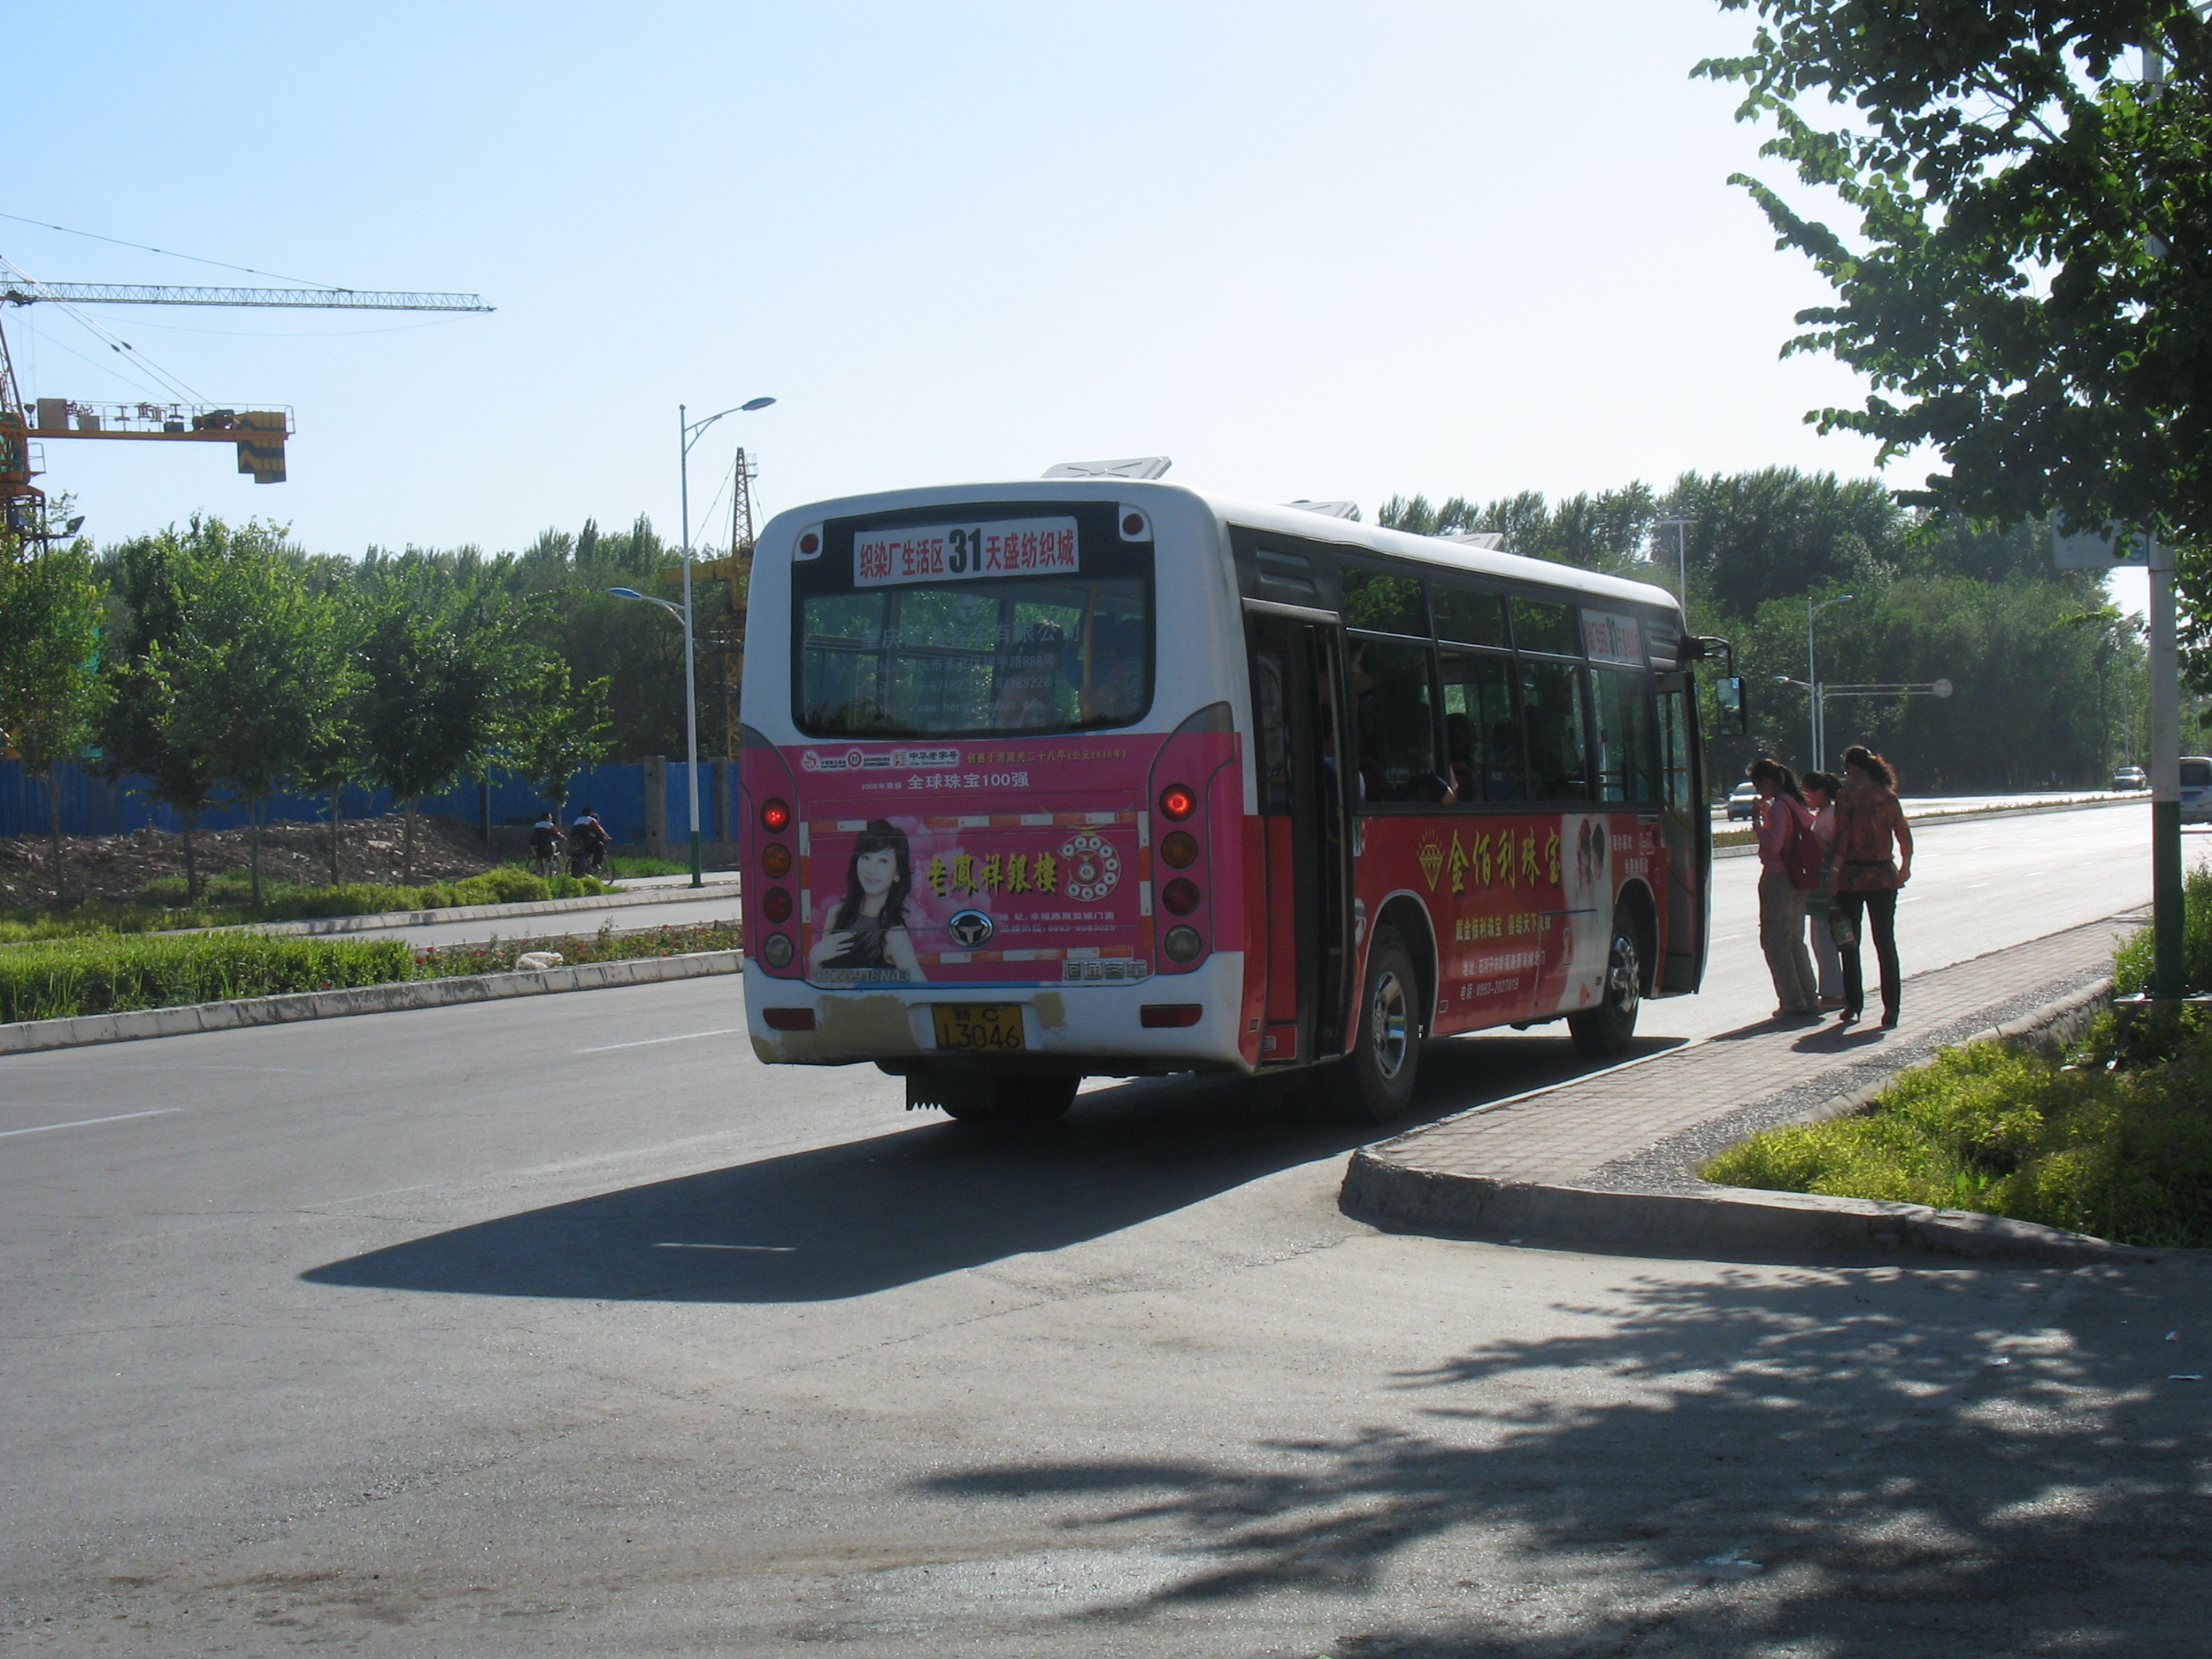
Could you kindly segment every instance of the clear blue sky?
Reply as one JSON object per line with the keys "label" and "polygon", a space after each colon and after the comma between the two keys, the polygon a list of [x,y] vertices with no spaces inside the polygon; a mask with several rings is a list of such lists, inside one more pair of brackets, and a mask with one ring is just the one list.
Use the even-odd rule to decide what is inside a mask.
{"label": "clear blue sky", "polygon": [[[1177,480],[1274,500],[1548,492],[1781,463],[1866,474],[1870,447],[1803,427],[1805,409],[1861,395],[1832,362],[1777,358],[1794,312],[1825,292],[1725,177],[1759,163],[1727,89],[1688,78],[1698,58],[1741,47],[1749,24],[1703,0],[1321,4],[424,4],[371,7],[46,6],[12,17],[11,161],[0,210],[326,283],[481,291],[497,313],[429,323],[406,315],[100,308],[101,321],[215,401],[295,408],[290,483],[256,488],[222,449],[48,441],[48,487],[74,491],[102,541],[204,511],[282,519],[314,550],[355,554],[368,544],[520,547],[546,526],[677,520],[676,405],[704,413],[767,392],[777,407],[724,421],[694,454],[693,504],[702,513],[741,436],[757,453],[765,507],[879,487],[1034,475],[1058,459],[1167,453]],[[26,393],[101,399],[137,395],[119,357],[57,311],[5,313]],[[0,220],[0,252],[49,280],[225,281],[224,273]]]}

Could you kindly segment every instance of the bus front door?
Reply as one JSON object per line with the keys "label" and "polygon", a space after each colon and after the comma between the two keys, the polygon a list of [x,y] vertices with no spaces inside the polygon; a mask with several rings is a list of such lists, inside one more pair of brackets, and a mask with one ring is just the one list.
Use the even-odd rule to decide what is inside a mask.
{"label": "bus front door", "polygon": [[1347,824],[1338,757],[1341,754],[1337,633],[1334,623],[1254,605],[1248,614],[1249,657],[1266,872],[1267,997],[1261,1064],[1303,1064],[1342,1054],[1346,1046],[1348,878]]}
{"label": "bus front door", "polygon": [[1706,803],[1693,678],[1686,672],[1660,674],[1657,682],[1659,721],[1662,754],[1662,831],[1668,866],[1667,940],[1657,986],[1663,994],[1695,993],[1702,981],[1710,930],[1711,813]]}

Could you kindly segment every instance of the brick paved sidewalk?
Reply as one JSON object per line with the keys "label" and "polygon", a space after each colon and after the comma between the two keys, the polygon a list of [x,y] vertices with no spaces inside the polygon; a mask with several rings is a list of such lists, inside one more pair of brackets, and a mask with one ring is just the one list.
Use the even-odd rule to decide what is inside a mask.
{"label": "brick paved sidewalk", "polygon": [[[1914,1208],[1790,1194],[1747,1194],[1698,1182],[1693,1170],[1705,1158],[1758,1129],[1824,1115],[1838,1096],[1863,1097],[1892,1076],[1974,1035],[2091,986],[2108,975],[2113,945],[2142,923],[2133,913],[2087,925],[1906,979],[1899,1029],[1763,1023],[1592,1075],[1462,1113],[1356,1153],[1343,1196],[1348,1212],[1397,1224],[1543,1231],[1543,1217],[1635,1215],[1632,1229],[1648,1244],[1663,1217],[1729,1195],[1772,1212],[1842,1211],[1879,1228],[1881,1217]],[[1573,1194],[1573,1204],[1540,1201],[1546,1192]],[[1607,1194],[1647,1202],[1602,1205]]]}

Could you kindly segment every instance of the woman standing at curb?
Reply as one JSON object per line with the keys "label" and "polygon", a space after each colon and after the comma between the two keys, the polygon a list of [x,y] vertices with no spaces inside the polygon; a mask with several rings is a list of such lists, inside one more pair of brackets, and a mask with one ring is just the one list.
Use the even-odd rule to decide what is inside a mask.
{"label": "woman standing at curb", "polygon": [[[1818,890],[1807,895],[1811,951],[1817,970],[1820,1009],[1825,1012],[1844,1006],[1840,954],[1831,921],[1832,893]],[[1835,815],[1834,803],[1842,784],[1832,773],[1809,770],[1800,779],[1808,807],[1812,813],[1814,830],[1825,853],[1832,848]]]}
{"label": "woman standing at curb", "polygon": [[[1835,893],[1847,930],[1842,943],[1844,1003],[1839,1023],[1850,1024],[1863,1017],[1863,993],[1861,955],[1862,917],[1872,931],[1879,966],[1883,1029],[1898,1025],[1901,978],[1893,931],[1897,892],[1910,878],[1914,842],[1895,793],[1896,775],[1884,758],[1860,744],[1845,750],[1845,785],[1836,799],[1833,844]],[[1890,851],[1893,841],[1899,855],[1893,863]]]}
{"label": "woman standing at curb", "polygon": [[1818,1016],[1818,985],[1806,945],[1805,894],[1792,879],[1789,854],[1800,833],[1813,835],[1812,819],[1792,769],[1768,757],[1752,763],[1747,775],[1759,795],[1755,817],[1761,872],[1758,884],[1760,943],[1778,996],[1775,1018]]}

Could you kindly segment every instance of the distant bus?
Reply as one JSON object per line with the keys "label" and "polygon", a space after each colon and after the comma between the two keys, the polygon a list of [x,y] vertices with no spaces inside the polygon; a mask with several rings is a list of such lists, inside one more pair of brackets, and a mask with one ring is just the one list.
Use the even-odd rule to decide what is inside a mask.
{"label": "distant bus", "polygon": [[1480,548],[1159,483],[1105,478],[901,491],[820,503],[778,515],[757,541],[750,596],[742,741],[744,988],[755,1051],[769,1064],[874,1064],[906,1079],[908,1101],[973,1120],[1048,1119],[1066,1111],[1085,1076],[1303,1073],[1339,1116],[1386,1122],[1409,1101],[1425,1038],[1565,1018],[1583,1053],[1623,1053],[1644,999],[1696,990],[1706,953],[1711,840],[1692,662],[1679,604],[1664,589]]}

